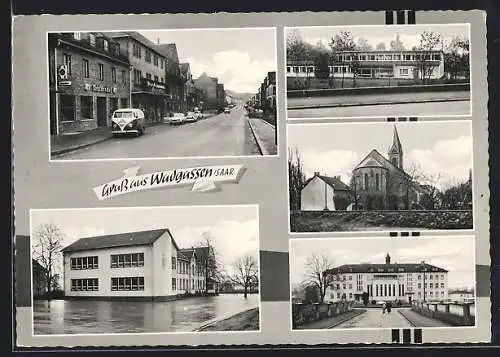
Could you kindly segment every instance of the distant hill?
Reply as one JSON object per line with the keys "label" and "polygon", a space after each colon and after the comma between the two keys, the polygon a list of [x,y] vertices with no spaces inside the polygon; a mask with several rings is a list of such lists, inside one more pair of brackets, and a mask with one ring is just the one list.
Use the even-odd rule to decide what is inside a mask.
{"label": "distant hill", "polygon": [[235,99],[243,101],[246,101],[251,98],[254,94],[252,93],[238,93],[228,89],[225,90],[226,94],[227,95]]}

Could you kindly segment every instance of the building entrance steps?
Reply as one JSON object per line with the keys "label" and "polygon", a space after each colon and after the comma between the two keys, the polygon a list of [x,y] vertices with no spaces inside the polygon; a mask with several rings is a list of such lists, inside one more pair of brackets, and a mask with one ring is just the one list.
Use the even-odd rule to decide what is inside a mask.
{"label": "building entrance steps", "polygon": [[264,120],[259,118],[247,118],[248,122],[259,149],[263,155],[273,155],[277,154],[277,146],[275,142],[275,133],[276,127]]}
{"label": "building entrance steps", "polygon": [[402,309],[398,312],[403,316],[409,321],[411,325],[421,327],[449,327],[450,325],[441,321],[424,316],[410,309]]}

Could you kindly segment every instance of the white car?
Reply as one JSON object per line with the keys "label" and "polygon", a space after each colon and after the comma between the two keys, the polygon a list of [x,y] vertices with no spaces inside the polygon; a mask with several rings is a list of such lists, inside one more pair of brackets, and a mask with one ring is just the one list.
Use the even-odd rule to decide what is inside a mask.
{"label": "white car", "polygon": [[186,122],[196,122],[198,120],[198,116],[195,112],[189,111],[191,112],[187,112],[186,117]]}
{"label": "white car", "polygon": [[164,122],[171,124],[182,124],[186,121],[186,117],[184,113],[171,113],[168,117],[164,117]]}

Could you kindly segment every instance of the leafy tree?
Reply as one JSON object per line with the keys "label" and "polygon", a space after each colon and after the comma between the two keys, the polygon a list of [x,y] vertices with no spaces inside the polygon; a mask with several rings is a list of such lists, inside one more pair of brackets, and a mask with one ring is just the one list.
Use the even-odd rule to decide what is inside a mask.
{"label": "leafy tree", "polygon": [[65,237],[65,235],[57,225],[51,223],[47,223],[39,226],[36,230],[34,236],[33,255],[33,259],[37,261],[41,266],[44,277],[44,281],[46,285],[46,294],[50,297],[52,291],[54,291],[58,286],[59,275],[57,269],[58,265],[61,261],[61,257],[62,242]]}
{"label": "leafy tree", "polygon": [[361,38],[358,38],[357,44],[356,46],[359,51],[371,51],[373,50],[373,46],[369,44],[367,40],[365,38],[359,37]]}
{"label": "leafy tree", "polygon": [[434,51],[438,50],[441,45],[442,47],[442,36],[438,33],[430,31],[424,31],[420,36],[419,44],[416,49],[421,52],[420,53],[417,58],[417,62],[421,73],[421,78],[424,83],[429,80],[433,72],[434,67],[431,63],[432,58],[431,58]]}
{"label": "leafy tree", "polygon": [[297,148],[295,150],[295,155],[291,147],[288,150],[288,164],[289,186],[289,198],[290,210],[299,210],[301,205],[301,191],[306,180],[299,152]]}
{"label": "leafy tree", "polygon": [[318,54],[315,59],[315,77],[319,79],[325,79],[329,78],[330,74],[329,65],[329,55],[327,52],[323,52]]}
{"label": "leafy tree", "polygon": [[442,204],[445,208],[450,209],[470,209],[472,204],[472,187],[471,182],[467,181],[468,182],[456,183],[450,183],[441,195],[442,199]]}
{"label": "leafy tree", "polygon": [[287,37],[286,42],[286,56],[287,60],[297,61],[306,60],[310,60],[314,59],[314,46],[304,41],[301,36],[299,30],[295,29],[290,31]]}
{"label": "leafy tree", "polygon": [[445,71],[450,74],[451,78],[455,79],[460,73],[465,74],[467,78],[469,75],[469,41],[470,40],[456,36],[451,39],[452,40],[445,45],[444,58]]}
{"label": "leafy tree", "polygon": [[352,35],[349,31],[342,30],[332,38],[329,44],[332,52],[332,57],[334,62],[342,66],[342,89],[344,86],[345,71],[343,69],[344,64],[350,65],[350,63],[346,63],[341,56],[342,52],[349,51],[354,51],[357,49],[356,44]]}

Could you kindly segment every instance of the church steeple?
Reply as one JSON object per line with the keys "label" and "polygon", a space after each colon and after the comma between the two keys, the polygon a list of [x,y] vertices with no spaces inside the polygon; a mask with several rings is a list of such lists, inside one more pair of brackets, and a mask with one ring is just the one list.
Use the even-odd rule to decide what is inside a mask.
{"label": "church steeple", "polygon": [[388,155],[389,159],[394,165],[395,166],[401,169],[403,169],[403,151],[396,127],[395,125],[394,127],[393,140],[391,147],[389,148]]}
{"label": "church steeple", "polygon": [[385,258],[385,260],[386,264],[390,264],[391,258],[389,254],[388,252]]}

